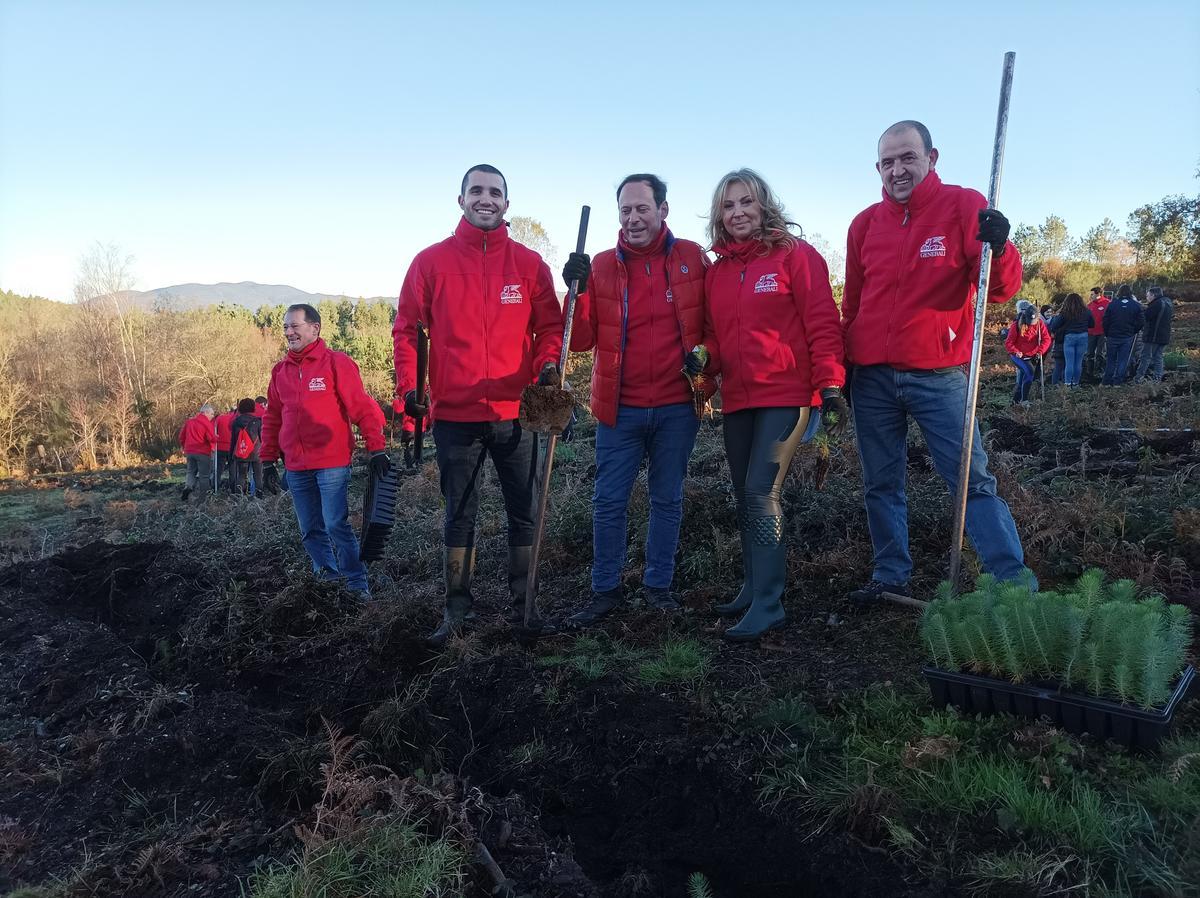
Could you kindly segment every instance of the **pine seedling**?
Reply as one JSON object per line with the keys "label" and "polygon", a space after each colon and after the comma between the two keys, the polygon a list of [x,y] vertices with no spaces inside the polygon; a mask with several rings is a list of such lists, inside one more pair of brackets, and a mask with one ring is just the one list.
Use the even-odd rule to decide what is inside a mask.
{"label": "pine seedling", "polygon": [[1077,579],[1075,595],[1079,598],[1080,607],[1089,612],[1093,610],[1105,600],[1104,573],[1099,568],[1089,568]]}
{"label": "pine seedling", "polygon": [[995,610],[994,619],[997,645],[1006,670],[1013,682],[1020,683],[1028,673],[1026,662],[1020,651],[1020,641],[1017,635],[1019,627],[1015,620],[1016,614],[1013,609],[999,604]]}
{"label": "pine seedling", "polygon": [[922,623],[922,635],[930,653],[938,665],[947,670],[959,670],[963,664],[950,629],[947,624],[947,616],[941,612],[927,613]]}
{"label": "pine seedling", "polygon": [[1075,607],[1064,608],[1064,640],[1061,673],[1061,679],[1067,685],[1072,685],[1078,678],[1077,666],[1081,657],[1082,642],[1085,626],[1085,619],[1082,611]]}
{"label": "pine seedling", "polygon": [[1170,683],[1174,673],[1169,660],[1170,648],[1166,641],[1156,638],[1148,642],[1141,665],[1135,696],[1138,704],[1147,709],[1153,708],[1165,704],[1170,696]]}
{"label": "pine seedling", "polygon": [[1126,603],[1130,603],[1135,601],[1137,597],[1137,587],[1135,582],[1130,579],[1123,579],[1114,582],[1109,588],[1108,592],[1111,601]]}
{"label": "pine seedling", "polygon": [[1135,690],[1133,671],[1128,664],[1118,663],[1112,668],[1111,681],[1111,690],[1119,697],[1122,702],[1128,703],[1133,697]]}

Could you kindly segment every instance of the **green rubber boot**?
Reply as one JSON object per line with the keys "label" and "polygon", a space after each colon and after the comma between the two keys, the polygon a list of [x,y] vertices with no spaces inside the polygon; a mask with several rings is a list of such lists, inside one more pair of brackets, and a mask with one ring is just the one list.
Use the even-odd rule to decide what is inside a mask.
{"label": "green rubber boot", "polygon": [[738,623],[724,632],[724,638],[734,642],[756,640],[765,633],[783,625],[786,617],[781,601],[786,581],[786,546],[782,537],[783,516],[765,516],[749,522],[751,561],[754,573],[752,599],[749,608]]}
{"label": "green rubber boot", "polygon": [[474,547],[445,547],[444,552],[444,575],[446,587],[446,606],[441,624],[425,641],[433,648],[442,648],[450,636],[460,634],[464,623],[471,615],[473,600],[471,592],[475,555]]}
{"label": "green rubber boot", "polygon": [[737,596],[731,601],[714,605],[714,609],[719,615],[726,616],[741,614],[750,607],[753,594],[753,568],[750,536],[744,518],[739,518],[739,534],[742,551],[744,574],[743,583]]}

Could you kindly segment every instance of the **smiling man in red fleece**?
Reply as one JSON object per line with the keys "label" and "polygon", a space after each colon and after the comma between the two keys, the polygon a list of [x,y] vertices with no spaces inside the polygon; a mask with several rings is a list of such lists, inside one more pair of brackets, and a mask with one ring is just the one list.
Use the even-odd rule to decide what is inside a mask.
{"label": "smiling man in red fleece", "polygon": [[[669,612],[680,607],[671,592],[682,513],[683,483],[700,423],[694,410],[692,386],[682,369],[698,375],[705,367],[705,273],[709,263],[699,244],[675,238],[665,222],[668,211],[666,184],[654,174],[627,175],[616,191],[620,229],[616,248],[597,255],[593,270],[586,255],[572,253],[562,274],[567,284],[576,279],[581,284],[571,342],[572,352],[594,351],[590,407],[597,421],[593,522],[594,544],[591,602],[566,620],[567,626],[588,626],[605,617],[623,602],[621,577],[626,555],[628,501],[645,457],[650,509],[646,540],[644,578],[646,602],[652,608]],[[704,390],[709,397],[715,390],[715,379],[709,379]]]}
{"label": "smiling man in red fleece", "polygon": [[[506,180],[492,165],[475,165],[465,173],[457,202],[464,214],[452,236],[420,252],[412,262],[402,288],[393,330],[397,395],[404,398],[404,412],[415,419],[431,413],[441,489],[445,502],[444,544],[445,610],[442,622],[427,642],[440,648],[471,613],[475,528],[483,457],[490,456],[500,483],[508,520],[508,585],[514,608],[524,600],[535,522],[537,435],[522,429],[517,421],[522,390],[532,382],[555,386],[560,380],[557,365],[562,344],[562,317],[550,270],[538,254],[510,238],[504,216],[509,206]],[[429,329],[429,392],[432,400],[416,402],[416,339],[418,322]]]}
{"label": "smiling man in red fleece", "polygon": [[[942,183],[935,170],[938,157],[927,128],[917,121],[901,121],[888,128],[879,139],[877,168],[883,183],[883,199],[857,215],[849,228],[842,314],[847,363],[854,365],[850,389],[868,522],[874,550],[872,581],[849,595],[852,603],[871,604],[884,592],[906,595],[913,562],[909,553],[905,487],[908,416],[912,416],[921,430],[935,467],[952,491],[956,488],[967,393],[966,365],[971,358],[975,296],[983,241],[993,246],[989,302],[1005,302],[1020,289],[1022,270],[1017,248],[1007,240],[1010,223],[975,190]],[[1004,581],[1025,577],[1023,553],[1011,512],[996,490],[976,424],[968,485],[966,528],[985,571]]]}
{"label": "smiling man in red fleece", "polygon": [[[348,354],[331,350],[320,337],[321,319],[316,309],[306,303],[289,306],[282,325],[289,352],[272,370],[262,428],[261,461],[272,470],[282,451],[286,463],[287,477],[304,546],[312,562],[314,571],[325,580],[344,579],[351,590],[369,598],[366,569],[359,557],[359,545],[348,519],[348,490],[354,441],[351,423],[357,426],[371,455],[371,472],[385,475],[390,467],[383,434],[384,418],[378,403],[366,393],[358,367]],[[275,479],[264,472],[264,481]]]}

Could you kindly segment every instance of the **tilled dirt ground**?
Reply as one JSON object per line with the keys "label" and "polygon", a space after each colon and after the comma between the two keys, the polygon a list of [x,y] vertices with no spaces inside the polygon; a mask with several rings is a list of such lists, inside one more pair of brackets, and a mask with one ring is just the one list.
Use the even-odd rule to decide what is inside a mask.
{"label": "tilled dirt ground", "polygon": [[[683,895],[689,873],[703,871],[722,895],[946,895],[945,887],[914,878],[891,859],[845,835],[815,834],[815,822],[765,810],[756,799],[752,772],[760,735],[738,732],[735,713],[676,699],[667,688],[632,685],[617,672],[582,681],[542,662],[574,639],[561,636],[530,649],[512,641],[484,587],[478,632],[441,657],[430,656],[419,639],[436,617],[433,607],[360,606],[332,587],[306,581],[281,590],[269,560],[247,561],[245,580],[215,596],[200,561],[166,544],[94,544],[0,571],[0,769],[4,770],[0,836],[0,890],[63,876],[83,895],[230,895],[256,864],[285,858],[297,846],[292,832],[319,796],[323,720],[362,737],[373,758],[403,777],[440,768],[443,792],[472,796],[469,817],[500,867],[531,896]],[[796,685],[818,697],[915,671],[911,620],[894,612],[848,619],[814,601],[806,619],[760,651],[714,645],[713,683],[721,695],[762,688],[766,678]],[[671,618],[632,612],[611,626],[624,641],[650,646],[671,633],[707,639],[708,616],[697,612]],[[408,740],[386,746],[370,713],[400,695],[417,696],[398,711]],[[486,895],[491,881],[477,868],[470,894]],[[852,649],[868,638],[886,647],[866,658]],[[700,590],[689,598],[698,609],[710,600]],[[889,629],[905,638],[879,640]]]}

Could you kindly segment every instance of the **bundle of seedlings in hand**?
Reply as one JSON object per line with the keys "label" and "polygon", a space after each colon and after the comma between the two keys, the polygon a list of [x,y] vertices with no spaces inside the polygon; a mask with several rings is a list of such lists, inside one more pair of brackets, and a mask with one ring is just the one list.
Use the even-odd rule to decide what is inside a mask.
{"label": "bundle of seedlings in hand", "polygon": [[967,670],[1019,683],[1028,681],[1080,688],[1098,697],[1110,697],[1148,709],[1162,706],[1169,699],[1173,683],[1184,668],[1185,656],[1192,637],[1192,618],[1186,606],[1168,605],[1160,595],[1138,598],[1134,581],[1122,580],[1107,585],[1102,570],[1090,569],[1080,577],[1072,591],[1034,593],[1028,584],[1000,583],[987,574],[978,579],[975,591],[959,598],[952,597],[948,584],[943,584],[937,599],[925,610],[920,632],[936,665],[949,671]]}

